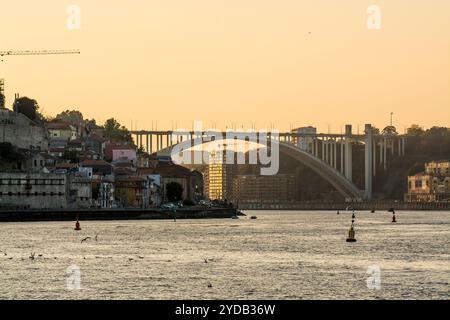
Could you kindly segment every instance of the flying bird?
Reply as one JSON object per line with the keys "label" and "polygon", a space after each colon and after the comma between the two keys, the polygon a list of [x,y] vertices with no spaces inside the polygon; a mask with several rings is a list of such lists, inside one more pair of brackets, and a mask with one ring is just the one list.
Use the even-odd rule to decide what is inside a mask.
{"label": "flying bird", "polygon": [[91,239],[91,237],[87,237],[83,239],[82,238],[81,243],[82,243],[90,239]]}

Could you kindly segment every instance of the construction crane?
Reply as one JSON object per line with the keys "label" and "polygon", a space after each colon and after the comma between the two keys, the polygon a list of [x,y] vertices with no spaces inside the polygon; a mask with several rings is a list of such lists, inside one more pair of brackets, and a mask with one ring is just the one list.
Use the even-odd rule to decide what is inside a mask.
{"label": "construction crane", "polygon": [[24,50],[22,51],[0,51],[0,55],[1,57],[8,56],[19,56],[30,55],[48,55],[69,54],[81,54],[80,50]]}
{"label": "construction crane", "polygon": [[[0,57],[2,58],[6,56],[20,56],[41,55],[56,55],[77,54],[81,54],[80,50],[23,50],[21,51],[0,51]],[[0,79],[0,108],[4,107],[4,79]],[[1,59],[0,62],[3,62],[3,59]]]}

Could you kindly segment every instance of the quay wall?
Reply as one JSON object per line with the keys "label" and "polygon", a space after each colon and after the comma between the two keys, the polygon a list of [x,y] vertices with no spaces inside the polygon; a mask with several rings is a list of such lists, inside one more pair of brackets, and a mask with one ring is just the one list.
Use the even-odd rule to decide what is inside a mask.
{"label": "quay wall", "polygon": [[344,210],[348,208],[351,208],[355,210],[388,210],[392,208],[395,210],[428,211],[437,210],[450,211],[450,202],[432,202],[428,203],[424,202],[413,202],[391,201],[384,201],[380,202],[305,202],[283,203],[278,204],[268,203],[239,203],[238,209],[243,210]]}
{"label": "quay wall", "polygon": [[152,209],[88,209],[34,210],[0,210],[0,222],[52,221],[75,221],[78,217],[80,221],[93,220],[156,220],[173,219],[197,219],[230,218],[236,215],[242,215],[237,209],[231,208],[215,208],[197,207],[195,208],[181,208],[174,210],[156,208]]}

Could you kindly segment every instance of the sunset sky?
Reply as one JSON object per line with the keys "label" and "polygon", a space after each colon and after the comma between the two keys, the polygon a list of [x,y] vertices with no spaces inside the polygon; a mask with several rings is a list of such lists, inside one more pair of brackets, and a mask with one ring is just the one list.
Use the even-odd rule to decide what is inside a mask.
{"label": "sunset sky", "polygon": [[[151,129],[158,120],[158,129],[172,129],[172,122],[189,129],[193,120],[202,120],[209,128],[214,121],[219,129],[232,124],[248,127],[269,128],[271,124],[283,131],[293,126],[314,125],[322,131],[340,131],[345,123],[363,126],[369,122],[381,128],[388,124],[390,111],[394,112],[394,123],[402,133],[404,128],[415,122],[426,127],[434,125],[450,126],[450,1],[446,0],[207,0],[75,0],[71,1],[51,0],[0,0],[0,51],[35,49],[80,49],[83,54],[70,56],[24,56],[4,58],[0,65],[0,78],[5,78],[7,102],[10,107],[15,92],[37,99],[45,114],[52,115],[69,108],[79,109],[85,116],[101,122],[113,116],[129,128],[133,122],[133,129]],[[366,27],[367,9],[370,4],[379,5],[382,15],[381,30],[370,30]],[[75,3],[81,7],[81,30],[68,30],[66,7]]]}

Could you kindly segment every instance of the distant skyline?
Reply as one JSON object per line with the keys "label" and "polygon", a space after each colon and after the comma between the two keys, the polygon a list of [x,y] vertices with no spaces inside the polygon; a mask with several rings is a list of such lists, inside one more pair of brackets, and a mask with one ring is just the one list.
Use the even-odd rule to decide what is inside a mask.
{"label": "distant skyline", "polygon": [[[412,124],[430,127],[435,125],[450,127],[450,1],[446,0],[341,0],[296,1],[292,0],[175,0],[123,1],[47,0],[36,2],[21,0],[3,0],[0,27],[2,31],[0,50],[80,49],[83,54],[71,56],[46,56],[4,57],[0,65],[0,78],[5,78],[7,107],[11,106],[15,92],[36,99],[45,115],[54,115],[67,109],[76,109],[101,123],[112,116],[131,129],[152,129],[158,121],[158,129],[191,128],[193,120],[200,120],[209,128],[214,122],[221,130],[228,126],[267,128],[273,126],[281,130],[310,125],[316,126],[322,132],[340,132],[345,124],[352,124],[362,132],[365,123],[371,123],[381,129],[390,123],[390,113],[394,111],[394,124],[400,132]],[[65,10],[70,3],[81,7],[81,30],[69,30],[66,26],[68,15]],[[381,30],[369,30],[366,26],[368,5],[377,4],[381,10]]]}

